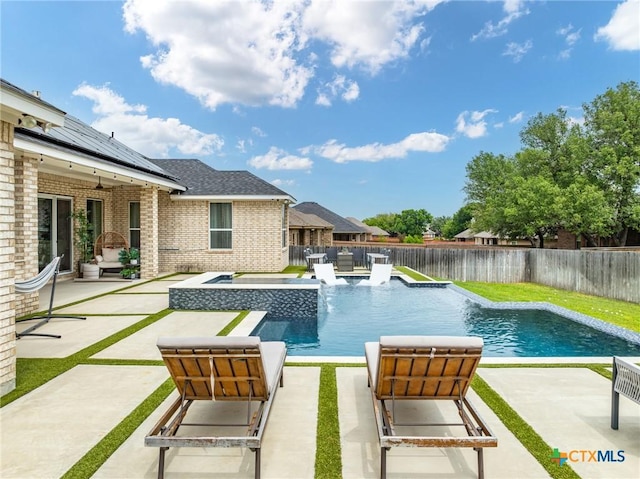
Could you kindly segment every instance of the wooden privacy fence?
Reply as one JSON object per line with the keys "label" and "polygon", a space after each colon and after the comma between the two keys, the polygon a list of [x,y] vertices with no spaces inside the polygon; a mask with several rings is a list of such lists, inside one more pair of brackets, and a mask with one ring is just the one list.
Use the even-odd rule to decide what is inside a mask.
{"label": "wooden privacy fence", "polygon": [[[450,249],[415,247],[404,247],[388,245],[358,246],[364,248],[366,252],[380,252],[383,247],[391,250],[391,261],[396,265],[406,266],[429,276],[449,280],[506,283],[531,282],[582,293],[633,302],[640,303],[640,252],[616,251],[513,249],[487,247],[474,249]],[[303,246],[291,246],[289,252],[291,265],[305,265]],[[313,252],[324,252],[325,247],[315,247]]]}

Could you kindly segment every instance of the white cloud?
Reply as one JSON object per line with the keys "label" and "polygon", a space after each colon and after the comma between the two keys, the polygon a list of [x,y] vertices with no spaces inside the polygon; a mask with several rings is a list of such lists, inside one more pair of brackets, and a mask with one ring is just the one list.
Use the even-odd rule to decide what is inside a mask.
{"label": "white cloud", "polygon": [[124,98],[116,93],[107,86],[98,87],[82,84],[73,91],[73,95],[83,97],[93,101],[94,105],[91,110],[99,117],[90,125],[106,134],[114,133],[117,140],[142,153],[148,157],[166,157],[175,150],[184,155],[194,156],[209,155],[220,151],[224,144],[222,138],[215,134],[207,134],[182,123],[178,118],[159,118],[149,117],[146,113],[147,108],[143,105],[129,105]]}
{"label": "white cloud", "polygon": [[427,152],[434,153],[443,151],[450,140],[447,136],[433,132],[422,132],[409,135],[398,143],[386,144],[374,143],[357,147],[348,147],[343,144],[339,144],[336,140],[331,140],[320,146],[313,146],[302,149],[305,151],[312,151],[322,157],[338,163],[345,163],[351,161],[357,161],[376,162],[388,159],[393,159],[404,158],[411,152]]}
{"label": "white cloud", "polygon": [[640,1],[636,0],[626,0],[625,2],[618,5],[614,11],[609,23],[603,27],[600,27],[594,37],[594,41],[606,41],[611,49],[616,50],[624,50],[631,51],[640,50]]}
{"label": "white cloud", "polygon": [[505,56],[509,56],[513,57],[514,64],[520,62],[523,57],[533,46],[532,41],[528,39],[525,43],[519,44],[515,42],[511,42],[507,44],[506,48],[502,55]]}
{"label": "white cloud", "polygon": [[275,147],[271,147],[268,153],[264,155],[254,157],[248,161],[248,164],[257,169],[280,170],[303,170],[312,168],[313,162],[308,158],[291,155],[284,151]]}
{"label": "white cloud", "polygon": [[508,119],[509,123],[519,123],[523,120],[524,116],[524,112],[522,111],[519,112]]}
{"label": "white cloud", "polygon": [[[324,59],[319,54],[329,54],[331,63],[336,67],[361,67],[373,74],[394,61],[405,58],[420,40],[424,29],[418,19],[438,4],[440,0],[399,0],[379,2],[361,2],[332,0],[238,1],[223,2],[206,0],[183,2],[127,0],[123,8],[124,29],[130,33],[142,32],[153,45],[154,51],[141,57],[141,63],[159,83],[175,85],[197,98],[202,104],[211,109],[225,103],[254,106],[266,104],[292,108],[301,100],[314,74],[315,65]],[[357,99],[356,90],[352,89],[346,98]]]}
{"label": "white cloud", "polygon": [[490,21],[485,23],[485,24],[481,31],[476,34],[472,35],[471,40],[494,38],[506,34],[508,31],[508,26],[514,21],[521,17],[530,13],[530,12],[524,5],[524,0],[504,0],[503,8],[505,15],[501,20],[496,23]]}
{"label": "white cloud", "polygon": [[582,29],[575,31],[573,26],[570,24],[565,27],[560,28],[556,32],[557,35],[564,37],[567,48],[561,50],[557,57],[564,60],[569,58],[571,54],[573,47],[577,42],[580,38]]}
{"label": "white cloud", "polygon": [[434,8],[441,1],[437,0],[425,1],[409,1],[401,0],[378,2],[359,2],[339,0],[312,0],[304,13],[304,24],[305,32],[314,39],[323,41],[331,46],[331,61],[334,66],[351,68],[360,65],[375,75],[385,64],[408,56],[410,50],[419,39],[424,30],[422,24],[414,24],[413,20]]}
{"label": "white cloud", "polygon": [[236,145],[236,150],[237,148],[240,152],[245,153],[246,151],[245,140],[238,140],[237,144]]}
{"label": "white cloud", "polygon": [[486,116],[491,113],[497,113],[497,110],[491,109],[487,109],[483,111],[464,111],[457,116],[456,123],[456,131],[468,137],[473,139],[486,136],[487,132],[487,123],[485,119]]}
{"label": "white cloud", "polygon": [[271,183],[276,186],[279,187],[284,187],[296,185],[294,180],[292,180],[274,179]]}
{"label": "white cloud", "polygon": [[259,137],[266,137],[267,135],[263,130],[258,127],[255,126],[251,128],[252,134]]}
{"label": "white cloud", "polygon": [[336,75],[332,81],[324,84],[318,91],[318,96],[315,103],[322,106],[331,106],[333,99],[339,96],[346,102],[350,102],[356,100],[359,96],[360,91],[357,82],[351,80],[347,80],[344,75]]}

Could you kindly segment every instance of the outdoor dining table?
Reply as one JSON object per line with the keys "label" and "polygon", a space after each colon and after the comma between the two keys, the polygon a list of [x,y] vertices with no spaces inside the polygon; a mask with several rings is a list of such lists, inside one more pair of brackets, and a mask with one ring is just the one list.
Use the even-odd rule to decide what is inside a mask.
{"label": "outdoor dining table", "polygon": [[310,272],[313,268],[313,264],[321,264],[326,262],[327,257],[326,253],[314,253],[310,254],[305,257],[308,263],[308,269]]}
{"label": "outdoor dining table", "polygon": [[367,264],[370,270],[371,268],[371,264],[376,263],[388,263],[388,260],[389,256],[387,255],[382,254],[378,253],[367,253]]}

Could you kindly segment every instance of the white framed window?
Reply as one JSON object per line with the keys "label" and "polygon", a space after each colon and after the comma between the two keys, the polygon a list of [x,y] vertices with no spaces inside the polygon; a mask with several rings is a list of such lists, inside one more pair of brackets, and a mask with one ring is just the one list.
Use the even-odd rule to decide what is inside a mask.
{"label": "white framed window", "polygon": [[140,201],[130,201],[129,204],[129,246],[135,248],[140,249],[140,240],[141,236],[140,221]]}
{"label": "white framed window", "polygon": [[232,207],[232,203],[210,203],[210,249],[232,249],[232,244],[233,222]]}
{"label": "white framed window", "polygon": [[281,218],[282,224],[282,248],[288,247],[287,246],[288,235],[287,220],[287,205],[283,203],[282,208],[282,220]]}

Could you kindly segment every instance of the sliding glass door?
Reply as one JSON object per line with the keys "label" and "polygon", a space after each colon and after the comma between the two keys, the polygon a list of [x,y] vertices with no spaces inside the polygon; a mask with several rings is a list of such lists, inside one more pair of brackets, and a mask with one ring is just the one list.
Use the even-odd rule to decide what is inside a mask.
{"label": "sliding glass door", "polygon": [[56,256],[64,255],[60,267],[60,271],[71,271],[72,259],[72,246],[73,240],[72,221],[70,217],[72,213],[72,202],[70,198],[43,195],[38,198],[38,257],[39,269],[41,270]]}

